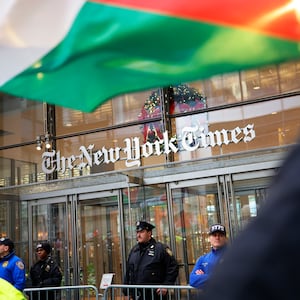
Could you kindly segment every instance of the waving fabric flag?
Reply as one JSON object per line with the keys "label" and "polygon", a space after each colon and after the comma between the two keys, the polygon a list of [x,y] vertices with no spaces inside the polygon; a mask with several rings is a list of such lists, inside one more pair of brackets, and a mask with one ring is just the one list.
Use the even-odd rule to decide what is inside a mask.
{"label": "waving fabric flag", "polygon": [[153,0],[149,1],[133,0],[96,0],[92,1],[76,0],[0,0],[0,91],[17,96],[50,103],[87,112],[92,111],[105,101],[119,94],[207,78],[214,75],[262,66],[268,64],[278,63],[300,58],[300,34],[299,17],[300,6],[296,1],[278,0],[226,0],[189,1],[177,0]]}

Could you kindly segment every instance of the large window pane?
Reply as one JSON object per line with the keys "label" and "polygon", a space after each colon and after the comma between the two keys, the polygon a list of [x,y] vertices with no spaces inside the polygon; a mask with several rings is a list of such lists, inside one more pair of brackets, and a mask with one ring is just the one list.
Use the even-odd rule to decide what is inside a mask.
{"label": "large window pane", "polygon": [[[249,150],[260,149],[271,147],[287,145],[295,142],[298,137],[300,126],[299,120],[300,110],[300,96],[296,96],[283,99],[246,105],[233,108],[220,110],[183,117],[172,120],[172,130],[177,134],[179,151],[174,156],[175,161],[180,160],[189,160],[223,154],[236,153]],[[196,129],[195,133],[184,134],[187,127]]]}
{"label": "large window pane", "polygon": [[241,87],[243,87],[243,96],[244,100],[250,100],[258,98],[261,98],[269,96],[278,95],[279,93],[279,79],[277,69],[275,66],[271,66],[265,68],[245,71],[241,72],[241,79],[245,84]]}
{"label": "large window pane", "polygon": [[[146,91],[123,95],[108,101],[103,104],[92,113],[84,113],[80,111],[72,110],[60,107],[56,107],[56,112],[57,126],[56,130],[58,135],[60,135],[85,131],[108,127],[151,118],[154,117],[159,117],[161,114],[161,104],[159,91],[158,89],[158,94],[153,95],[154,91]],[[142,115],[144,107],[149,108],[149,112],[156,108],[156,114],[151,113],[147,115]],[[153,102],[154,97],[156,102]],[[157,95],[157,97],[153,96]]]}
{"label": "large window pane", "polygon": [[207,106],[212,107],[224,105],[242,101],[242,91],[241,93],[242,82],[240,82],[239,73],[232,73],[224,75],[215,76],[203,82],[204,86],[204,93],[207,98]]}
{"label": "large window pane", "polygon": [[281,88],[282,93],[298,91],[300,90],[300,62],[290,62],[283,64],[279,65],[280,89]]}
{"label": "large window pane", "polygon": [[37,151],[34,145],[26,146],[3,150],[0,151],[0,186],[6,186],[27,184],[37,182],[45,181],[46,177],[41,168],[41,152]]}
{"label": "large window pane", "polygon": [[44,133],[44,122],[43,120],[44,116],[43,103],[35,101],[31,101],[24,99],[20,98],[16,98],[11,96],[0,93],[0,147],[3,146],[12,145],[32,141],[36,139],[36,136]]}
{"label": "large window pane", "polygon": [[[57,140],[57,147],[56,154],[59,150],[60,159],[64,159],[65,165],[61,160],[59,172],[59,178],[65,178],[117,170],[122,170],[130,168],[136,168],[142,166],[160,164],[164,163],[166,159],[164,155],[154,155],[154,149],[146,148],[139,148],[147,141],[161,137],[162,126],[160,122],[154,122],[138,126],[127,127],[90,134]],[[151,136],[147,129],[152,130],[151,128],[157,128]],[[78,156],[85,154],[82,159]],[[88,156],[92,159],[89,164]],[[69,166],[68,164],[72,159],[72,162]],[[138,152],[136,149],[142,149]]]}

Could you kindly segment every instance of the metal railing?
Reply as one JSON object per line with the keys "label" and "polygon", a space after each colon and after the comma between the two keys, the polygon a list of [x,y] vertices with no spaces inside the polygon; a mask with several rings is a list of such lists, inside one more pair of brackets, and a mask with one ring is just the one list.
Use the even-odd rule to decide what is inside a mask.
{"label": "metal railing", "polygon": [[99,300],[99,294],[98,290],[95,286],[91,285],[80,285],[78,286],[67,286],[55,287],[33,288],[28,288],[24,289],[24,293],[28,299],[33,300]]}
{"label": "metal railing", "polygon": [[[103,295],[103,300],[123,300],[127,299],[140,300],[191,300],[198,299],[199,291],[188,285],[187,286],[175,285],[132,285],[112,284],[105,289]],[[168,293],[164,296],[159,291],[162,289],[166,289]]]}
{"label": "metal railing", "polygon": [[[96,286],[90,285],[66,286],[57,287],[29,288],[24,289],[24,293],[28,299],[33,300],[101,300],[175,300],[190,300],[201,299],[200,291],[188,285],[134,285],[112,284],[103,290],[103,293],[100,293]],[[168,291],[165,296],[159,291],[163,289]]]}

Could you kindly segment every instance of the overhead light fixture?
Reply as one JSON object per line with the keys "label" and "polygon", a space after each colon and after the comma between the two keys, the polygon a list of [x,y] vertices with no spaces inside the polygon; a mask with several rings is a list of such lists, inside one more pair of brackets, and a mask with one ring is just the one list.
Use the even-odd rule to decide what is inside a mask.
{"label": "overhead light fixture", "polygon": [[43,144],[44,142],[45,146],[45,147],[48,151],[52,146],[52,139],[51,135],[47,133],[48,134],[37,136],[36,141],[36,148],[38,151],[42,150]]}
{"label": "overhead light fixture", "polygon": [[46,134],[45,137],[45,145],[46,149],[50,149],[51,147],[50,135],[48,134]]}
{"label": "overhead light fixture", "polygon": [[37,136],[36,141],[36,148],[39,152],[42,148],[42,145],[41,136]]}

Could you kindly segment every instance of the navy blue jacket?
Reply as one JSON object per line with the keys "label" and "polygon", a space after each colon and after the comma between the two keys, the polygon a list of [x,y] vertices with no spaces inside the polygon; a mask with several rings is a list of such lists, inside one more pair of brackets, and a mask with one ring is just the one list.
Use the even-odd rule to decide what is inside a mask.
{"label": "navy blue jacket", "polygon": [[[132,248],[128,258],[126,274],[125,273],[124,283],[131,285],[137,284],[138,285],[173,285],[175,282],[178,275],[179,267],[176,260],[168,246],[156,241],[155,239],[151,238],[149,242],[145,244],[138,244]],[[152,295],[152,292],[149,288],[144,291],[138,291],[123,289],[124,295],[130,294],[132,299],[146,300],[150,299],[159,300],[163,300],[167,299],[167,295],[161,297],[160,295],[156,294]],[[140,296],[135,297],[136,293]]]}
{"label": "navy blue jacket", "polygon": [[145,245],[138,244],[134,246],[129,255],[127,265],[127,269],[124,281],[125,284],[157,284],[170,285],[174,284],[178,275],[178,270],[179,268],[177,262],[168,246],[156,241],[155,239],[151,238],[149,242]]}

